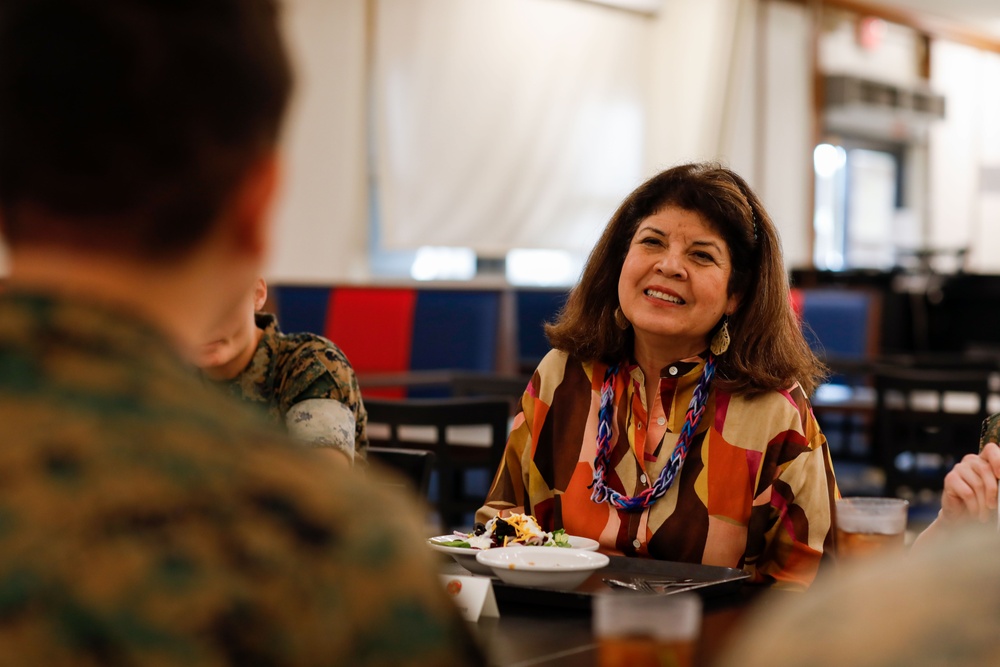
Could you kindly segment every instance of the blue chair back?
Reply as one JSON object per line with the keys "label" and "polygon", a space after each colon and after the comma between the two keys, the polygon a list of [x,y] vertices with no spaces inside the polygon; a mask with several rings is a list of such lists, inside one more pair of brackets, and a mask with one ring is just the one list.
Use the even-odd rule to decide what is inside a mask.
{"label": "blue chair back", "polygon": [[[488,290],[427,290],[419,292],[414,314],[410,369],[416,371],[423,370],[450,369],[489,372],[495,372],[500,321],[500,292]],[[408,391],[409,397],[440,397],[448,395],[448,389],[415,388]]]}
{"label": "blue chair back", "polygon": [[568,296],[568,290],[519,290],[516,294],[517,342],[518,347],[517,360],[521,371],[531,371],[551,348],[544,332],[543,325],[554,320],[559,311],[564,305]]}
{"label": "blue chair back", "polygon": [[872,310],[872,295],[866,292],[851,290],[816,289],[803,291],[802,317],[804,334],[814,352],[821,357],[833,357],[845,359],[859,359],[871,356],[876,352],[874,334]]}
{"label": "blue chair back", "polygon": [[326,316],[331,287],[282,285],[269,287],[277,306],[276,313],[281,330],[285,332],[309,332],[322,335],[326,332]]}

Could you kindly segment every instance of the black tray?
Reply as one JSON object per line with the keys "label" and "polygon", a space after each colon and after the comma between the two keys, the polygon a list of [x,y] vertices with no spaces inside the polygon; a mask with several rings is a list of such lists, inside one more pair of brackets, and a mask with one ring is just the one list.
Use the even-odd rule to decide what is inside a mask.
{"label": "black tray", "polygon": [[667,588],[663,594],[674,594],[690,590],[705,598],[714,598],[736,594],[750,575],[739,569],[696,564],[617,556],[611,556],[609,565],[595,572],[575,589],[570,591],[539,587],[514,586],[493,577],[493,588],[498,603],[501,607],[507,604],[552,607],[571,609],[589,610],[594,596],[610,594],[623,594],[622,590],[612,588],[602,581],[607,578],[623,580],[638,578],[654,581],[672,578],[689,578],[693,580],[690,585]]}

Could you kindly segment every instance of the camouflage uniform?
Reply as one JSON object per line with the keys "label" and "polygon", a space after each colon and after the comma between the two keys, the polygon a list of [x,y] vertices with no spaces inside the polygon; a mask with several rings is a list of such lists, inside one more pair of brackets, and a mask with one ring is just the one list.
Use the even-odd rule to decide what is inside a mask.
{"label": "camouflage uniform", "polygon": [[0,296],[0,479],[0,662],[19,665],[447,665],[484,664],[433,571],[432,554],[422,548],[417,504],[294,445],[252,411],[205,385],[153,329],[109,309],[42,296],[10,293]]}
{"label": "camouflage uniform", "polygon": [[980,451],[987,444],[991,442],[1000,444],[1000,413],[995,413],[986,418],[982,425],[980,444]]}
{"label": "camouflage uniform", "polygon": [[[324,407],[323,403],[330,399],[346,406],[354,417],[354,455],[365,459],[368,445],[366,430],[367,416],[356,377],[347,358],[337,346],[326,338],[310,333],[285,334],[280,331],[274,314],[257,313],[256,324],[264,332],[249,366],[235,378],[221,383],[237,398],[265,407],[268,414],[275,423],[286,423],[291,431],[298,436],[295,424],[312,419],[320,421],[323,411],[335,406]],[[315,445],[338,446],[336,439],[310,438]]]}

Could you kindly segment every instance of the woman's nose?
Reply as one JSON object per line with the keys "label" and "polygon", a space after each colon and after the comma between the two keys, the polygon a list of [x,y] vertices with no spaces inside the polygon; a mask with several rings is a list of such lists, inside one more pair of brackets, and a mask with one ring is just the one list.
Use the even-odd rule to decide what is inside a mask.
{"label": "woman's nose", "polygon": [[683,257],[678,253],[668,251],[663,253],[658,259],[655,267],[656,271],[665,276],[674,276],[683,277],[686,273],[686,269],[683,261]]}

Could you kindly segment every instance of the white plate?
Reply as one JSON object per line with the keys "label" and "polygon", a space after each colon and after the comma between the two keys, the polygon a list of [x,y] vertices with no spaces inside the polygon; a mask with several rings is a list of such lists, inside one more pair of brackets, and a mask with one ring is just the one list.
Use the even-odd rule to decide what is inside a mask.
{"label": "white plate", "polygon": [[554,549],[549,547],[527,546],[521,546],[512,548],[478,551],[476,558],[478,564],[488,566],[496,576],[506,583],[519,586],[542,587],[564,590],[569,590],[577,587],[590,576],[592,572],[608,565],[610,561],[609,557],[600,553],[575,549]]}
{"label": "white plate", "polygon": [[[487,566],[477,562],[476,555],[484,550],[461,547],[446,546],[439,543],[461,539],[456,535],[444,535],[428,538],[428,543],[434,550],[451,555],[457,563],[466,569],[476,574],[493,575],[493,571]],[[557,549],[561,551],[579,550],[584,551],[596,551],[600,545],[597,541],[589,538],[577,536],[567,536],[572,548],[560,547],[538,547],[546,549]],[[490,550],[497,550],[501,548],[494,548]]]}

